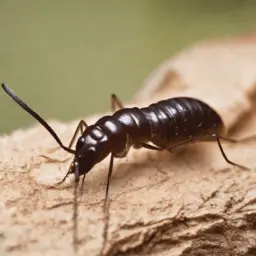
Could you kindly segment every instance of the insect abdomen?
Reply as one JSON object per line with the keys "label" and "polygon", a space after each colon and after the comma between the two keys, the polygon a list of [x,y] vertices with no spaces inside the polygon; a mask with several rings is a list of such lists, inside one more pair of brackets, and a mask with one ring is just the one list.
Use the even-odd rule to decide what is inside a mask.
{"label": "insect abdomen", "polygon": [[206,104],[194,98],[180,97],[161,101],[157,103],[153,104],[146,108],[141,109],[141,110],[147,118],[151,128],[151,141],[157,145],[162,146],[170,146],[182,142],[191,138],[196,139],[201,139],[212,136],[214,134],[220,134],[223,132],[224,126],[220,116],[211,108]]}
{"label": "insect abdomen", "polygon": [[96,123],[106,134],[111,142],[111,144],[116,155],[125,155],[131,145],[140,145],[140,143],[149,141],[162,148],[180,143],[190,139],[208,139],[214,134],[222,134],[224,126],[220,117],[214,110],[204,103],[194,98],[180,97],[161,101],[144,108],[125,108],[118,111],[111,116],[107,116],[101,119]]}

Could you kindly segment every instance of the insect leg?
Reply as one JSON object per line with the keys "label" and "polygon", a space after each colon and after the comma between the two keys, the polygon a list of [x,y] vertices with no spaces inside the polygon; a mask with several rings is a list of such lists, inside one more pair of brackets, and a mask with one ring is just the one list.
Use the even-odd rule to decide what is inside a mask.
{"label": "insect leg", "polygon": [[[82,134],[85,128],[86,130],[87,125],[85,121],[83,120],[81,120],[78,125],[75,131],[74,135],[73,135],[68,147],[69,148],[71,148],[74,142],[78,135],[79,130]],[[65,181],[67,177],[70,173],[72,162],[68,171],[62,180],[54,185],[54,187],[55,187],[61,184]],[[59,161],[62,162],[64,161]]]}
{"label": "insect leg", "polygon": [[73,244],[75,253],[77,252],[78,246],[78,228],[77,222],[78,214],[78,206],[77,193],[77,189],[79,181],[79,177],[78,180],[76,177],[74,187],[74,195],[73,212],[73,226],[74,230],[73,235]]}
{"label": "insect leg", "polygon": [[80,129],[81,135],[82,135],[84,131],[87,127],[88,126],[87,124],[84,120],[80,120],[80,121],[72,138],[69,144],[68,148],[71,148],[78,134],[78,133]]}
{"label": "insect leg", "polygon": [[116,111],[117,108],[121,109],[124,108],[123,104],[121,102],[115,94],[112,94],[111,97],[111,107],[113,112]]}
{"label": "insect leg", "polygon": [[[74,134],[73,135],[68,147],[70,149],[71,149],[73,145],[75,140],[77,137],[79,130],[81,131],[81,135],[82,134],[84,130],[87,126],[86,122],[83,120],[81,120],[78,125],[76,129]],[[65,162],[69,160],[69,158],[64,160],[60,160],[51,158],[47,156],[41,155],[39,155],[39,157],[43,157],[43,158],[47,159],[47,162],[52,162],[56,163],[57,162],[61,163]],[[52,153],[58,149],[60,148],[58,147],[54,148],[53,148],[49,150],[48,149],[48,153]]]}
{"label": "insect leg", "polygon": [[[73,221],[74,226],[73,239],[73,244],[75,252],[77,252],[78,238],[77,224],[78,208],[77,193],[77,189],[79,181],[79,178],[76,176],[74,187],[74,200],[73,209],[74,207],[73,214]],[[83,133],[87,126],[86,122],[84,120],[80,120],[80,121],[73,135],[69,144],[68,148],[71,148],[73,145],[77,137],[79,132]],[[71,163],[70,167],[64,178],[58,183],[54,186],[62,184],[70,173],[71,168],[73,163]],[[83,177],[82,184],[81,193],[82,191],[83,185],[85,177],[85,175]]]}
{"label": "insect leg", "polygon": [[158,147],[145,143],[141,143],[140,146],[141,146],[148,149],[153,150],[160,151],[164,150],[162,148]]}
{"label": "insect leg", "polygon": [[193,138],[189,138],[189,139],[182,142],[174,145],[170,147],[169,146],[166,150],[172,153],[172,149],[179,146],[190,143],[191,142],[195,140]]}
{"label": "insect leg", "polygon": [[81,192],[81,197],[83,193],[83,188],[86,174],[84,174],[82,179]]}
{"label": "insect leg", "polygon": [[[112,174],[114,158],[114,156],[112,153],[111,155],[109,167],[107,179],[107,183],[105,195],[104,204],[104,213],[106,212],[106,208],[107,204],[108,196],[110,181]],[[123,108],[123,104],[121,102],[115,94],[112,94],[111,97],[111,108],[113,112],[115,112],[117,108],[121,109]]]}
{"label": "insect leg", "polygon": [[219,136],[220,139],[226,141],[230,143],[244,143],[248,142],[252,140],[256,140],[256,135],[250,135],[252,136],[248,136],[240,139],[233,139],[225,137]]}
{"label": "insect leg", "polygon": [[[72,148],[73,145],[76,138],[80,129],[82,135],[84,130],[87,126],[88,126],[84,120],[81,120],[77,126],[73,136],[72,137],[72,138],[68,146],[68,148]],[[57,150],[58,149],[60,148],[58,147],[54,148],[53,148],[49,150],[49,152],[53,152]]]}
{"label": "insect leg", "polygon": [[111,155],[108,174],[107,180],[107,183],[105,195],[104,204],[104,213],[106,212],[106,208],[108,197],[109,188],[110,180],[112,175],[113,165],[114,160],[114,156],[112,153]]}
{"label": "insect leg", "polygon": [[[73,238],[73,242],[75,253],[77,252],[78,238],[77,220],[78,216],[78,208],[77,193],[77,189],[79,181],[79,177],[77,175],[75,179],[74,190],[74,202],[73,209],[74,207],[73,213],[74,227]],[[73,146],[74,142],[78,135],[79,131],[81,132],[81,136],[87,127],[88,126],[84,120],[80,120],[80,121],[70,142],[68,147],[70,148]],[[81,194],[82,194],[83,185],[84,183],[85,176],[84,174],[82,181]],[[69,173],[68,171],[63,181],[63,183],[65,179]]]}
{"label": "insect leg", "polygon": [[249,168],[246,167],[235,163],[229,160],[226,155],[224,151],[220,142],[220,140],[219,136],[215,135],[214,137],[215,137],[218,144],[220,150],[222,154],[222,155],[226,161],[226,162],[230,164],[238,167],[242,169],[248,170]]}

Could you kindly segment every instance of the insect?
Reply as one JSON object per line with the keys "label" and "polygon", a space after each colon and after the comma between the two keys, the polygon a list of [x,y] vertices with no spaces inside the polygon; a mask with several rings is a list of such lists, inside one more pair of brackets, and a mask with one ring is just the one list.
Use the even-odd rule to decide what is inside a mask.
{"label": "insect", "polygon": [[[50,133],[62,149],[74,155],[74,158],[67,173],[63,179],[59,184],[65,181],[68,175],[75,174],[75,203],[74,217],[77,211],[76,200],[77,195],[76,188],[79,182],[80,177],[83,176],[82,181],[83,186],[86,174],[98,163],[110,155],[110,160],[108,172],[104,204],[104,210],[108,198],[109,186],[113,168],[114,158],[122,158],[126,156],[132,146],[136,148],[145,148],[160,151],[166,150],[172,152],[173,148],[193,142],[206,141],[214,141],[217,143],[222,155],[227,163],[241,168],[248,169],[247,168],[231,161],[227,158],[220,141],[225,140],[234,143],[239,141],[224,137],[225,135],[225,128],[221,117],[209,106],[205,103],[197,99],[188,97],[179,97],[163,100],[143,108],[124,108],[122,104],[116,95],[112,94],[111,99],[112,110],[115,111],[112,115],[108,115],[101,118],[93,125],[87,125],[85,121],[81,120],[78,125],[69,145],[65,147],[55,132],[48,123],[26,104],[3,82],[2,88],[12,99],[44,126],[46,130]],[[72,147],[77,137],[80,131],[82,135],[77,139],[75,151]],[[77,225],[75,222],[75,231]]]}

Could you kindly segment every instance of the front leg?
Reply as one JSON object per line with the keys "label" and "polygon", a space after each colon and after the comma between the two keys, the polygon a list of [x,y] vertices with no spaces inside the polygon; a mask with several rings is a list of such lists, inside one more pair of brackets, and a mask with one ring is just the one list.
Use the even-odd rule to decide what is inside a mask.
{"label": "front leg", "polygon": [[[87,126],[86,122],[83,120],[81,120],[78,125],[75,131],[73,136],[72,137],[68,147],[69,148],[71,149],[74,143],[74,142],[78,135],[79,131],[80,131],[82,135]],[[38,155],[41,157],[46,158],[48,162],[57,162],[62,163],[70,159],[63,160],[53,159],[43,155]],[[63,183],[66,179],[70,172],[72,163],[71,163],[70,167],[68,171],[62,180],[54,185],[53,187],[55,187]]]}
{"label": "front leg", "polygon": [[[81,136],[82,135],[84,131],[87,127],[88,126],[86,122],[84,120],[80,120],[79,124],[78,124],[76,129],[72,137],[68,147],[69,148],[71,149],[76,138],[77,138],[79,131],[81,132]],[[48,153],[52,153],[57,150],[61,148],[60,147],[56,147],[51,149],[50,150],[49,148]]]}

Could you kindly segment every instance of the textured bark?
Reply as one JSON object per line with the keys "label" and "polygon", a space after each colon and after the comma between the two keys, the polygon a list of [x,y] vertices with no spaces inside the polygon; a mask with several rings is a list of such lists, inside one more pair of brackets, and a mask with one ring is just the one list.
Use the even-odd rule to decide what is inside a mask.
{"label": "textured bark", "polygon": [[[78,255],[155,255],[159,256],[214,255],[256,255],[256,161],[256,140],[248,143],[232,145],[227,143],[223,144],[226,153],[231,160],[251,168],[247,172],[226,163],[215,143],[199,143],[178,149],[172,154],[164,152],[158,153],[145,150],[132,150],[127,158],[115,161],[110,190],[110,206],[106,219],[102,210],[109,158],[99,164],[87,175],[83,194],[79,203],[79,237],[80,241]],[[13,134],[0,137],[0,255],[73,255],[72,238],[73,182],[71,177],[61,188],[51,190],[47,187],[62,179],[72,160],[64,161],[70,156],[61,150],[49,152],[50,148],[56,147],[56,143],[41,126],[37,125],[25,130],[17,130]],[[153,101],[168,97],[190,95],[204,100],[220,113],[233,137],[256,133],[255,101],[256,85],[256,41],[233,39],[224,41],[208,42],[195,45],[167,61],[148,78],[130,106],[134,104],[144,106]],[[63,124],[52,120],[50,123],[67,145],[78,121]],[[62,163],[48,160],[38,155],[45,155],[54,159],[64,159]],[[96,121],[101,115],[85,118],[88,123]]]}

